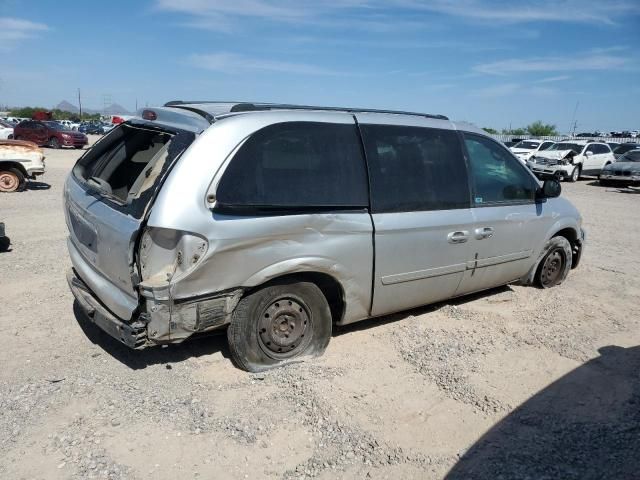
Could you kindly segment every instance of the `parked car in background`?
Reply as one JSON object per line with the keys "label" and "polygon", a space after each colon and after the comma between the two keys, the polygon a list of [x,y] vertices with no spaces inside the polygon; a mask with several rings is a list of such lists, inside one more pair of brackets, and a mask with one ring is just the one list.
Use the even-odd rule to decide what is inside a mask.
{"label": "parked car in background", "polygon": [[606,142],[610,147],[613,150],[611,151],[615,151],[616,148],[621,145],[620,142],[610,141],[608,142]]}
{"label": "parked car in background", "polygon": [[637,149],[640,149],[640,143],[625,143],[623,144],[619,144],[613,151],[614,157],[617,159],[629,151]]}
{"label": "parked car in background", "polygon": [[30,120],[21,123],[14,128],[14,138],[21,140],[31,141],[40,146],[47,146],[51,148],[59,148],[65,146],[73,147],[79,149],[83,148],[88,142],[87,136],[82,133],[72,131],[54,121],[41,121]]}
{"label": "parked car in background", "polygon": [[608,144],[589,140],[573,140],[556,143],[547,150],[538,152],[530,158],[526,165],[540,178],[554,177],[574,182],[578,180],[581,175],[598,175],[605,165],[613,162],[615,158]]}
{"label": "parked car in background", "polygon": [[13,124],[9,122],[4,120],[0,120],[0,140],[12,139],[14,134],[14,126]]}
{"label": "parked car in background", "polygon": [[41,149],[35,144],[31,142],[15,140],[2,140],[0,143],[0,192],[6,193],[20,191],[26,187],[26,183],[28,179],[33,179],[45,173],[45,157]]}
{"label": "parked car in background", "polygon": [[528,140],[523,140],[509,148],[519,160],[526,164],[526,161],[537,152],[546,150],[556,143],[554,141],[534,139],[526,139]]}
{"label": "parked car in background", "polygon": [[85,134],[96,134],[100,135],[104,134],[103,124],[99,122],[84,122],[78,127],[78,131]]}
{"label": "parked car in background", "polygon": [[183,341],[196,333],[226,328],[233,361],[246,370],[259,371],[303,357],[322,354],[331,339],[332,328],[516,281],[550,287],[560,284],[579,262],[584,238],[581,215],[567,199],[560,197],[560,184],[553,178],[541,184],[502,144],[471,124],[452,122],[442,115],[282,105],[171,102],[164,107],[143,110],[138,118],[124,123],[80,158],[64,184],[64,207],[69,234],[68,247],[73,268],[68,274],[69,286],[87,319],[124,344],[135,349]]}
{"label": "parked car in background", "polygon": [[617,186],[621,187],[640,186],[640,148],[628,151],[622,155],[613,163],[606,165],[603,169],[599,177],[600,184],[604,186]]}
{"label": "parked car in background", "polygon": [[112,129],[116,127],[119,124],[109,123],[102,123],[102,133],[105,134],[109,133]]}
{"label": "parked car in background", "polygon": [[62,125],[70,130],[76,131],[80,125],[80,123],[72,121],[73,120],[56,120],[56,122]]}

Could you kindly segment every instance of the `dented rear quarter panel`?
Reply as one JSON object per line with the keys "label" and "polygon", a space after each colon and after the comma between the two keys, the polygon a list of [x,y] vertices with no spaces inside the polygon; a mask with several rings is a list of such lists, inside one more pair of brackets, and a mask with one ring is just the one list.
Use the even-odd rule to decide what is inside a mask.
{"label": "dented rear quarter panel", "polygon": [[354,124],[353,116],[347,113],[329,112],[273,112],[269,111],[245,116],[231,116],[217,122],[202,134],[187,151],[168,177],[151,210],[147,225],[152,227],[167,228],[191,232],[206,237],[209,245],[206,254],[189,274],[173,282],[171,286],[171,296],[175,301],[240,287],[251,288],[283,275],[304,272],[319,272],[332,276],[342,287],[346,310],[340,323],[348,323],[369,317],[373,264],[373,244],[371,219],[367,211],[314,213],[308,214],[261,216],[244,216],[222,215],[214,212],[207,203],[207,194],[214,190],[229,160],[246,138],[256,131],[271,124],[287,121],[309,121]]}

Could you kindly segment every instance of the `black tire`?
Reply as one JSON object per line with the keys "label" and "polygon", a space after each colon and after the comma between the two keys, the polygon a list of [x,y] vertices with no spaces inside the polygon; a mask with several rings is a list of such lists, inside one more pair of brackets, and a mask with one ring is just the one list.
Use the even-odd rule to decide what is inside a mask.
{"label": "black tire", "polygon": [[[15,192],[19,192],[24,190],[26,186],[26,179],[22,172],[18,169],[14,168],[8,168],[4,170],[0,169],[0,182],[2,182],[2,185],[0,185],[0,192],[9,193]],[[6,181],[2,180],[6,179]]]}
{"label": "black tire", "polygon": [[581,167],[580,165],[576,165],[569,176],[568,175],[567,180],[570,182],[575,182],[580,179]]}
{"label": "black tire", "polygon": [[560,285],[567,277],[572,265],[572,248],[570,243],[565,237],[557,236],[548,241],[543,251],[543,256],[539,263],[534,280],[537,285],[542,288],[549,288]]}
{"label": "black tire", "polygon": [[60,148],[60,144],[58,139],[55,137],[51,137],[48,142],[47,145],[49,147],[53,149],[56,149]]}
{"label": "black tire", "polygon": [[83,149],[83,146],[76,146],[73,148],[78,149]]}
{"label": "black tire", "polygon": [[229,346],[233,360],[239,368],[251,372],[263,371],[305,356],[319,356],[324,352],[330,340],[332,327],[331,311],[323,292],[314,284],[309,282],[291,281],[275,282],[245,296],[236,307],[227,334]]}

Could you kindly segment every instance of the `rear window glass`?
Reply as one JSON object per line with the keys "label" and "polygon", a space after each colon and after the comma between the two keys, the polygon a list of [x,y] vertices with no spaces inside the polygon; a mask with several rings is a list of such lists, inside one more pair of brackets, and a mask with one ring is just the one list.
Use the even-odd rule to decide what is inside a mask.
{"label": "rear window glass", "polygon": [[368,207],[368,198],[366,172],[355,125],[308,122],[287,122],[268,126],[254,133],[241,147],[226,169],[217,189],[217,202],[224,207],[294,208],[299,207]]}
{"label": "rear window glass", "polygon": [[150,176],[154,165],[158,159],[165,158],[172,138],[171,134],[152,129],[148,129],[129,125],[123,125],[94,146],[78,163],[74,169],[74,174],[91,185],[98,191],[121,202],[127,203],[139,190],[146,178]]}
{"label": "rear window glass", "polygon": [[466,166],[460,142],[456,133],[452,131],[428,128],[384,125],[361,125],[361,129],[370,171],[372,209],[374,213],[438,210],[466,208],[470,207],[470,196]]}

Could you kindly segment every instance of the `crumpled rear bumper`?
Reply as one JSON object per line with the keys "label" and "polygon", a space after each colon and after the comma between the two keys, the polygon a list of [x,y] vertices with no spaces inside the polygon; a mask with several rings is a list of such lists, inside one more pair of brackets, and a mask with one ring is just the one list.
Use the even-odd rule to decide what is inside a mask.
{"label": "crumpled rear bumper", "polygon": [[72,292],[79,305],[86,315],[89,320],[115,339],[134,349],[142,349],[149,345],[147,335],[147,328],[144,322],[137,320],[130,322],[126,322],[114,315],[105,307],[100,302],[89,288],[79,277],[72,268],[67,273],[67,281]]}

